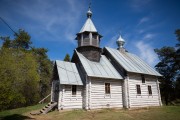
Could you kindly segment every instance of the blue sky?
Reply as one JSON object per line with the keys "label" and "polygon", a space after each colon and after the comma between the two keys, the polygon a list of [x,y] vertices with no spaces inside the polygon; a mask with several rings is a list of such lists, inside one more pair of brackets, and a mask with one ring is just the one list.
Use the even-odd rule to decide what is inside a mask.
{"label": "blue sky", "polygon": [[[176,38],[173,32],[180,27],[180,0],[92,0],[92,10],[93,14],[92,19],[98,31],[103,37],[101,40],[101,47],[107,46],[117,48],[116,42],[119,32],[126,41],[125,47],[129,52],[134,53],[140,57],[152,66],[154,66],[158,61],[157,55],[153,52],[155,48],[160,48],[163,46],[174,46],[176,42]],[[48,54],[50,59],[53,60],[59,59],[62,60],[67,52],[72,56],[73,52],[77,45],[75,38],[77,33],[79,32],[84,23],[86,19],[86,13],[88,9],[89,0],[0,0],[0,16],[16,31],[20,28],[24,29],[31,35],[31,39],[35,47],[43,47],[49,50]],[[0,20],[0,36],[9,36],[13,37],[13,32]]]}

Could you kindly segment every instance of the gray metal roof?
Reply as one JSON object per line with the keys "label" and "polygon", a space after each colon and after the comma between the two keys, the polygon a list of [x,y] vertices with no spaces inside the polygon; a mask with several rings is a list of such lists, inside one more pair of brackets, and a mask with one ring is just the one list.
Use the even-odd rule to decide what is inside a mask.
{"label": "gray metal roof", "polygon": [[112,56],[126,71],[131,72],[145,74],[159,76],[163,76],[160,74],[151,67],[149,66],[151,65],[149,65],[137,56],[133,54],[126,52],[121,52],[118,50],[112,48],[106,47],[105,48]]}
{"label": "gray metal roof", "polygon": [[76,51],[77,54],[86,72],[88,76],[95,77],[109,78],[116,79],[123,79],[122,77],[116,70],[113,66],[104,55],[101,55],[100,62],[94,62],[89,60],[80,53]]}
{"label": "gray metal roof", "polygon": [[91,19],[89,18],[88,18],[85,23],[81,29],[79,33],[86,32],[84,31],[93,32],[97,32],[97,31]]}
{"label": "gray metal roof", "polygon": [[75,63],[66,62],[64,61],[57,60],[55,61],[56,63],[58,72],[60,83],[60,84],[64,84],[77,85],[83,85],[83,83],[81,79],[77,69]]}

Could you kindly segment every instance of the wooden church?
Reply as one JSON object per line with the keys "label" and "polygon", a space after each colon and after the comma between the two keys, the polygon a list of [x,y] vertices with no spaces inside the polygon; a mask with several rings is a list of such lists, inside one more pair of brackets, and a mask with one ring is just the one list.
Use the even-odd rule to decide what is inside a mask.
{"label": "wooden church", "polygon": [[118,49],[108,47],[100,48],[100,43],[102,36],[98,32],[91,19],[92,15],[90,8],[87,12],[87,19],[85,23],[80,31],[77,35],[76,39],[78,44],[74,52],[71,62],[68,62],[57,60],[55,62],[53,73],[52,87],[51,92],[51,101],[57,102],[58,110],[69,109],[83,109],[90,110],[88,109],[107,108],[130,108],[137,107],[156,106],[160,106],[162,105],[160,92],[158,79],[161,75],[142,60],[137,56],[131,53],[127,52],[123,46],[125,42],[121,35],[117,41]]}

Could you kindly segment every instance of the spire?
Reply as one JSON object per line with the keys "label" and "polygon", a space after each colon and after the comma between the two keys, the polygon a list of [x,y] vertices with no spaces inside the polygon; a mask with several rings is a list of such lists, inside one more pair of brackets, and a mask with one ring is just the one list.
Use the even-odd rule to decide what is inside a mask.
{"label": "spire", "polygon": [[92,15],[91,8],[91,2],[89,5],[89,8],[87,12],[87,19],[85,23],[81,29],[79,33],[86,32],[84,31],[91,32],[97,32],[97,30],[91,19]]}
{"label": "spire", "polygon": [[121,36],[120,34],[119,37],[117,41],[116,42],[118,46],[119,51],[121,49],[122,49],[125,43],[125,41]]}
{"label": "spire", "polygon": [[91,18],[92,14],[91,9],[91,3],[89,3],[89,10],[87,12],[87,17],[90,18]]}

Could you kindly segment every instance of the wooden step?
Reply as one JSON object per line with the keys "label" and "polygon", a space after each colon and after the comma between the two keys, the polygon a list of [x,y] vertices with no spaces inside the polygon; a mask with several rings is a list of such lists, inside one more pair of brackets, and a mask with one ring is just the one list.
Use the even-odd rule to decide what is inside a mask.
{"label": "wooden step", "polygon": [[49,104],[47,105],[43,108],[42,108],[40,112],[43,114],[45,114],[49,112],[51,110],[56,106],[57,106],[57,102],[49,102],[51,103],[47,103]]}
{"label": "wooden step", "polygon": [[55,101],[51,102],[46,105],[38,112],[31,113],[29,114],[33,115],[46,114],[47,113],[53,109],[53,108],[57,106],[57,102],[53,102]]}

